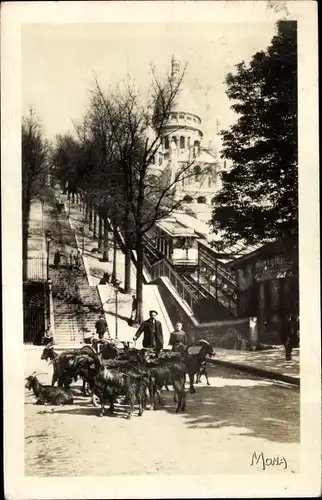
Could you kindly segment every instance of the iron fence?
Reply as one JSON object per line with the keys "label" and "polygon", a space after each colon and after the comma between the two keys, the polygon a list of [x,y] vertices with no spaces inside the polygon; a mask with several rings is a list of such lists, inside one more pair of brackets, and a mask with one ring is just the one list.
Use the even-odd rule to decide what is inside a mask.
{"label": "iron fence", "polygon": [[41,255],[42,256],[30,257],[27,260],[27,275],[28,281],[39,282],[43,282],[47,280],[47,256]]}

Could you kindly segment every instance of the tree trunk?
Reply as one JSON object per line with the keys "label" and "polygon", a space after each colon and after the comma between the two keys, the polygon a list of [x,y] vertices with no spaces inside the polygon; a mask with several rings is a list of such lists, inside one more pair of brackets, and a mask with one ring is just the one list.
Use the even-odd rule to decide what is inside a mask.
{"label": "tree trunk", "polygon": [[115,221],[113,221],[113,265],[112,272],[111,283],[115,283],[117,276],[117,247],[116,232],[116,228]]}
{"label": "tree trunk", "polygon": [[107,218],[104,218],[104,241],[103,254],[102,261],[109,262],[109,230]]}
{"label": "tree trunk", "polygon": [[89,230],[91,231],[93,227],[93,207],[91,202],[89,205]]}
{"label": "tree trunk", "polygon": [[124,272],[125,276],[124,279],[124,293],[129,294],[131,290],[131,251],[129,237],[129,212],[127,208],[125,215],[125,247],[124,251],[125,257],[125,267]]}
{"label": "tree trunk", "polygon": [[95,207],[93,210],[93,238],[94,240],[98,238],[96,238],[97,228],[97,215]]}
{"label": "tree trunk", "polygon": [[87,223],[89,220],[89,212],[90,210],[89,203],[85,198],[85,222]]}
{"label": "tree trunk", "polygon": [[137,233],[136,240],[137,264],[136,269],[137,273],[136,288],[136,294],[138,305],[136,314],[135,323],[140,324],[143,320],[143,255],[144,257],[143,250],[142,235],[139,233]]}
{"label": "tree trunk", "polygon": [[75,194],[76,193],[72,192],[72,201],[73,205],[75,202]]}
{"label": "tree trunk", "polygon": [[98,247],[100,252],[104,251],[103,250],[103,221],[101,216],[99,214],[99,218],[98,235]]}

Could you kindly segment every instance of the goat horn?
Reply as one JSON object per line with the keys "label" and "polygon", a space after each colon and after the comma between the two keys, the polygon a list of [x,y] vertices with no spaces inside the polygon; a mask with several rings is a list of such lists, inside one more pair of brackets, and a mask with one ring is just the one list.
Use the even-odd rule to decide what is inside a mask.
{"label": "goat horn", "polygon": [[43,374],[47,375],[49,373],[42,372],[38,372],[40,373],[35,373],[34,377],[35,376],[42,375]]}

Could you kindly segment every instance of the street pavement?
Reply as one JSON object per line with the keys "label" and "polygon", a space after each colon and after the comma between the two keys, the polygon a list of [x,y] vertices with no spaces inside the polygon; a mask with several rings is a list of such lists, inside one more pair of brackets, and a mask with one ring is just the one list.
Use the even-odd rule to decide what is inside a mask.
{"label": "street pavement", "polygon": [[[299,472],[300,412],[299,389],[279,382],[262,379],[218,366],[209,368],[210,387],[203,382],[196,386],[196,395],[187,394],[187,407],[184,413],[174,414],[173,391],[162,393],[164,406],[156,410],[148,410],[139,418],[136,408],[131,420],[125,419],[125,407],[117,406],[116,416],[106,415],[100,419],[99,408],[93,407],[89,399],[81,396],[79,383],[74,386],[75,402],[73,406],[54,408],[34,405],[34,396],[25,390],[25,476],[101,476],[125,474],[171,474],[175,475],[186,474],[263,473],[261,461],[255,466],[251,466],[252,454],[263,452],[266,458],[285,457],[287,464],[287,472],[282,465],[268,468],[265,473]],[[34,370],[42,371],[48,374],[38,376],[43,383],[50,383],[52,367],[40,360],[41,348],[25,349],[25,376]]]}

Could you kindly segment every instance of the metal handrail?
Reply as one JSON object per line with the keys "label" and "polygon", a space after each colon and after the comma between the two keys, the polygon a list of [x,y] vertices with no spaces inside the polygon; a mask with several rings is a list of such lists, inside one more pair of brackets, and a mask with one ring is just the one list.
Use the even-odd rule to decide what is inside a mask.
{"label": "metal handrail", "polygon": [[192,311],[194,311],[195,307],[198,303],[198,298],[189,288],[184,282],[180,276],[175,272],[169,264],[165,258],[147,267],[150,274],[153,279],[160,277],[167,277],[177,292],[184,301],[188,304]]}

